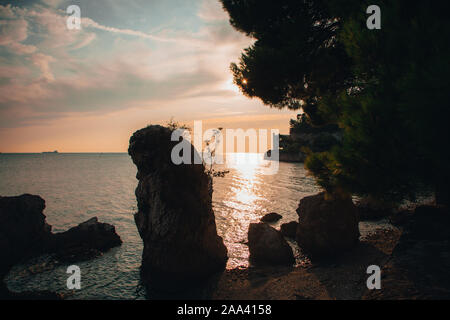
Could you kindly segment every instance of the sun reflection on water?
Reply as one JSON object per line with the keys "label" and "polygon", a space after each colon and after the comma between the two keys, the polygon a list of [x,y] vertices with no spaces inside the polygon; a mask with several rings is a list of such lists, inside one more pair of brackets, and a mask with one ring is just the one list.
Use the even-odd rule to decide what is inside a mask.
{"label": "sun reflection on water", "polygon": [[240,266],[248,266],[248,263],[242,263],[243,260],[248,260],[248,248],[245,244],[247,240],[247,233],[249,224],[258,221],[263,213],[268,210],[262,206],[266,200],[264,196],[266,190],[263,188],[264,176],[261,169],[265,166],[263,156],[259,154],[241,153],[228,154],[226,167],[230,170],[230,178],[229,187],[222,202],[228,210],[227,215],[227,224],[228,228],[225,232],[224,237],[230,252],[230,259],[228,263],[229,268]]}
{"label": "sun reflection on water", "polygon": [[236,169],[236,174],[231,189],[233,194],[232,196],[239,205],[238,209],[245,211],[257,209],[256,201],[262,199],[258,194],[258,188],[261,183],[261,177],[257,176],[257,164],[254,160],[253,154],[235,154],[233,160],[237,160],[229,165],[229,168]]}
{"label": "sun reflection on water", "polygon": [[[84,262],[79,266],[84,270],[88,270],[83,277],[84,289],[75,293],[71,298],[100,299],[107,297],[113,299],[132,299],[145,297],[141,291],[136,289],[139,283],[142,254],[142,242],[137,231],[133,216],[136,211],[136,200],[134,192],[136,185],[136,168],[127,154],[112,154],[108,155],[92,154],[62,154],[57,157],[47,157],[40,155],[13,155],[0,157],[4,170],[0,170],[0,194],[9,195],[28,193],[40,194],[49,204],[45,212],[49,221],[56,229],[61,231],[88,219],[95,214],[101,220],[115,225],[124,243],[121,247],[115,248],[99,258]],[[249,224],[260,220],[263,215],[272,211],[280,213],[284,218],[273,227],[278,228],[283,223],[298,220],[298,216],[295,211],[300,198],[319,192],[312,178],[306,176],[303,164],[280,163],[279,172],[275,175],[266,175],[264,171],[268,164],[261,155],[235,154],[228,157],[230,161],[225,165],[215,165],[213,169],[230,171],[224,178],[214,178],[213,204],[218,234],[222,236],[227,247],[229,258],[227,268],[248,266],[248,248],[246,244]],[[65,276],[66,269],[62,266],[54,270],[36,275],[27,272],[25,277],[20,275],[21,270],[28,270],[28,265],[23,265],[8,279],[8,286],[13,290],[20,290],[26,287],[30,291],[47,290],[59,292],[64,283],[54,280]],[[98,185],[107,186],[99,192]]]}

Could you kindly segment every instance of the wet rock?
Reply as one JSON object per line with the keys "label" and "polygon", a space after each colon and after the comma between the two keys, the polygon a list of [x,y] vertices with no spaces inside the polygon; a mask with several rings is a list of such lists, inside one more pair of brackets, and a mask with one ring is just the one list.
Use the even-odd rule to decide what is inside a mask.
{"label": "wet rock", "polygon": [[98,218],[95,217],[87,221],[62,233],[57,233],[52,236],[52,251],[56,253],[59,260],[64,262],[81,261],[90,259],[103,253],[114,247],[120,246],[122,243],[120,236],[116,232],[114,226],[106,223],[102,223],[98,222]]}
{"label": "wet rock", "polygon": [[116,234],[113,226],[100,223],[94,218],[66,232],[54,235],[51,231],[51,226],[46,223],[46,218],[43,212],[45,208],[45,202],[41,197],[32,195],[24,195],[16,197],[0,197],[0,297],[6,299],[59,299],[59,294],[48,292],[37,292],[11,293],[2,281],[13,265],[43,254],[55,254],[65,256],[69,256],[74,260],[93,256],[93,252],[105,251],[114,246],[121,244],[120,237]]}
{"label": "wet rock", "polygon": [[358,216],[357,211],[351,199],[339,199],[341,198],[329,199],[325,199],[325,193],[321,193],[316,195],[303,198],[300,202],[297,212],[299,216],[299,224],[297,230],[296,238],[299,245],[303,251],[313,258],[322,259],[330,258],[352,248],[358,243],[359,237]]}
{"label": "wet rock", "polygon": [[261,219],[262,222],[271,223],[276,222],[282,219],[282,216],[280,214],[276,213],[270,213],[268,214],[267,214],[263,217]]}
{"label": "wet rock", "polygon": [[49,240],[51,236],[51,227],[45,222],[46,218],[43,212],[45,205],[45,201],[38,196],[28,195],[23,195],[18,197],[0,197],[0,276],[2,280],[11,267],[15,264],[29,257],[37,256],[45,251]]}
{"label": "wet rock", "polygon": [[[171,159],[172,150],[179,142],[171,141],[172,130],[159,126],[150,126],[136,132],[130,140],[129,153],[138,169],[137,177],[139,181],[136,193],[138,211],[135,215],[136,224],[144,244],[142,263],[142,278],[146,284],[150,284],[154,287],[177,288],[205,278],[224,269],[227,261],[227,251],[222,239],[217,233],[214,213],[212,209],[212,178],[206,174],[203,164],[187,164],[175,165]],[[191,160],[199,156],[190,143],[186,146],[191,152]]]}
{"label": "wet rock", "polygon": [[293,265],[295,261],[293,254],[292,249],[279,231],[264,223],[254,223],[249,226],[248,238],[249,240],[248,244],[250,253],[250,261],[255,265]]}
{"label": "wet rock", "polygon": [[294,221],[292,222],[286,223],[281,225],[280,230],[281,234],[285,237],[295,239],[298,225],[298,223]]}

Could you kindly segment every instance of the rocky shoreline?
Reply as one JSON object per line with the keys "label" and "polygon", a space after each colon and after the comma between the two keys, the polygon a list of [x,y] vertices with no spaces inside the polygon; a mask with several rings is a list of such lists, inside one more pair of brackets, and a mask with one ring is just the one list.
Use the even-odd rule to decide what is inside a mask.
{"label": "rocky shoreline", "polygon": [[[390,205],[373,199],[355,201],[348,195],[321,193],[301,199],[297,211],[299,221],[283,224],[278,231],[270,225],[283,217],[275,212],[265,215],[260,222],[250,224],[248,234],[251,268],[225,270],[228,254],[222,238],[218,235],[212,205],[212,176],[206,172],[203,164],[187,164],[175,165],[171,159],[175,144],[184,143],[183,156],[188,156],[192,163],[198,155],[192,145],[186,141],[171,141],[172,130],[159,126],[150,126],[136,132],[130,140],[129,153],[138,170],[136,194],[138,210],[135,215],[135,222],[144,245],[141,267],[141,279],[150,299],[195,299],[254,300],[287,299],[291,300],[330,299],[450,299],[450,215],[447,208],[430,205],[423,205],[399,211],[392,210]],[[40,196],[24,195],[17,197],[0,197],[0,299],[61,299],[60,294],[49,292],[32,292],[12,293],[2,281],[14,265],[45,254],[53,255],[60,262],[69,263],[91,259],[123,243],[113,226],[93,218],[62,233],[53,234],[44,214],[45,202]],[[377,230],[370,235],[360,236],[359,223],[361,219],[375,219],[388,216],[393,228]],[[382,269],[382,289],[371,291],[367,288],[367,268],[374,264]],[[301,266],[294,267],[294,253],[286,238],[296,242],[310,261]]]}
{"label": "rocky shoreline", "polygon": [[[178,292],[176,296],[153,292],[152,298],[161,299],[202,299],[225,300],[381,300],[450,299],[450,251],[447,227],[449,222],[448,211],[434,206],[420,206],[415,209],[398,212],[390,217],[393,224],[392,228],[386,229],[381,228],[368,235],[361,237],[356,246],[331,260],[325,261],[311,261],[304,265],[295,267],[279,265],[254,265],[248,268],[238,268],[222,272],[211,277],[204,285]],[[382,290],[368,290],[367,285],[367,268],[373,264],[381,268]],[[429,216],[434,222],[430,222]]]}
{"label": "rocky shoreline", "polygon": [[[360,239],[359,243],[352,249],[330,261],[313,261],[298,267],[264,264],[244,269],[239,268],[212,274],[202,285],[196,284],[185,291],[175,292],[167,292],[149,291],[149,299],[176,299],[264,300],[349,300],[450,299],[450,239],[447,230],[450,220],[447,210],[434,206],[420,206],[416,208],[398,212],[390,217],[393,227],[389,229],[380,229]],[[11,293],[3,284],[0,288],[1,299],[31,300],[49,300],[62,299],[65,297],[53,292],[29,292]],[[379,265],[382,271],[382,290],[368,290],[366,284],[368,276],[366,270],[369,265]],[[74,228],[67,235],[81,229],[99,225],[95,218]],[[82,254],[78,258],[89,257]]]}
{"label": "rocky shoreline", "polygon": [[307,266],[288,268],[275,267],[226,270],[218,281],[215,290],[211,295],[211,299],[224,300],[322,300],[346,299],[357,300],[362,298],[366,295],[368,290],[366,284],[367,276],[366,272],[367,266],[374,264],[383,265],[388,261],[402,232],[398,229],[388,230],[379,230],[369,237],[361,241],[354,249],[330,263],[318,264],[311,264]]}
{"label": "rocky shoreline", "polygon": [[50,254],[60,263],[69,263],[91,259],[114,247],[121,245],[122,241],[115,231],[115,227],[105,223],[100,223],[96,217],[66,231],[61,233],[52,233],[52,228],[46,221],[46,217],[43,213],[45,206],[45,200],[38,196],[32,195],[24,195],[16,197],[0,197],[0,299],[21,299],[50,300],[63,298],[60,294],[51,292],[24,292],[20,293],[10,292],[3,280],[14,265],[45,254]]}
{"label": "rocky shoreline", "polygon": [[[414,209],[398,212],[390,217],[394,227],[390,229],[381,229],[361,239],[356,247],[331,261],[323,262],[313,262],[309,265],[292,268],[271,267],[227,270],[219,278],[210,297],[214,299],[237,300],[241,299],[260,300],[406,300],[414,299],[423,300],[450,299],[450,237],[447,232],[450,221],[448,209],[431,206],[420,206]],[[376,265],[381,267],[382,290],[368,290],[366,283],[368,276],[366,268],[371,265]]]}
{"label": "rocky shoreline", "polygon": [[402,211],[392,217],[392,222],[402,230],[402,235],[389,260],[382,268],[383,280],[383,290],[370,292],[363,298],[380,300],[399,299],[437,300],[450,299],[450,235],[448,231],[450,224],[450,216],[448,208],[427,205],[418,207],[414,210],[408,210]]}
{"label": "rocky shoreline", "polygon": [[[299,114],[295,120],[291,118],[289,135],[279,135],[279,148],[278,152],[279,156],[279,161],[283,162],[298,163],[304,163],[310,152],[322,152],[328,150],[339,141],[342,139],[342,132],[337,125],[327,125],[320,127],[316,127],[310,124],[308,117],[304,114]],[[271,158],[273,150],[268,150],[265,154],[265,160],[272,160]]]}

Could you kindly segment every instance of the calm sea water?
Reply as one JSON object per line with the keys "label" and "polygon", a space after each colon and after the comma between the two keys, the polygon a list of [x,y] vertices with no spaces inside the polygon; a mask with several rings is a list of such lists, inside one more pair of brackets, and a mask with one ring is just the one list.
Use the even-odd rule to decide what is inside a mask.
{"label": "calm sea water", "polygon": [[[82,271],[82,290],[68,293],[66,286],[67,274],[67,265],[52,265],[53,260],[46,257],[36,259],[25,265],[16,266],[7,278],[9,288],[16,291],[33,290],[50,290],[64,293],[75,299],[144,299],[144,291],[139,282],[139,272],[142,250],[142,244],[134,222],[133,215],[136,210],[136,202],[134,191],[137,185],[136,168],[127,154],[26,154],[15,155],[1,154],[0,159],[0,196],[13,196],[27,193],[39,195],[46,200],[45,215],[54,232],[60,232],[96,216],[103,222],[114,224],[123,241],[123,245],[108,252],[99,258],[78,264]],[[231,170],[224,178],[215,178],[214,185],[213,203],[219,235],[223,237],[229,253],[228,268],[248,267],[248,249],[246,245],[248,225],[270,212],[279,212],[284,218],[274,226],[278,227],[282,223],[297,220],[296,209],[301,198],[319,191],[313,179],[307,175],[302,164],[280,163],[277,175],[265,175],[268,163],[260,160],[259,155],[234,154],[231,163],[217,168]],[[370,231],[371,225],[364,224],[360,226],[362,233]],[[304,258],[296,248],[297,260],[300,265]]]}

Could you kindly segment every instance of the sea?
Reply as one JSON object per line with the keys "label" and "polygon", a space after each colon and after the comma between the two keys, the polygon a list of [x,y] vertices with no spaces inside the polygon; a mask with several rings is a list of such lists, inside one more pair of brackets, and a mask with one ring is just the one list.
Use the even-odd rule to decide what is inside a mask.
{"label": "sea", "polygon": [[[0,154],[0,196],[15,196],[23,194],[40,195],[46,202],[45,215],[54,232],[62,232],[93,217],[98,217],[99,221],[113,224],[123,241],[122,246],[112,249],[98,258],[77,264],[81,271],[81,290],[67,290],[68,265],[61,265],[49,256],[40,257],[14,267],[5,280],[9,289],[17,292],[45,290],[63,293],[67,299],[133,300],[149,298],[140,282],[140,265],[143,245],[136,228],[133,216],[137,209],[134,191],[137,185],[136,175],[137,171],[128,154],[120,153],[60,154]],[[250,268],[248,248],[246,244],[249,223],[257,222],[267,213],[276,212],[284,217],[273,226],[277,228],[284,223],[299,220],[296,211],[300,198],[318,193],[320,189],[301,163],[280,163],[275,170],[268,170],[273,165],[259,154],[229,154],[224,165],[216,165],[215,170],[229,171],[225,176],[214,178],[213,204],[218,232],[228,249],[229,258],[227,268]],[[359,223],[362,237],[380,227],[388,227],[386,221]],[[295,253],[297,265],[307,264],[308,260],[293,241],[289,241]]]}

